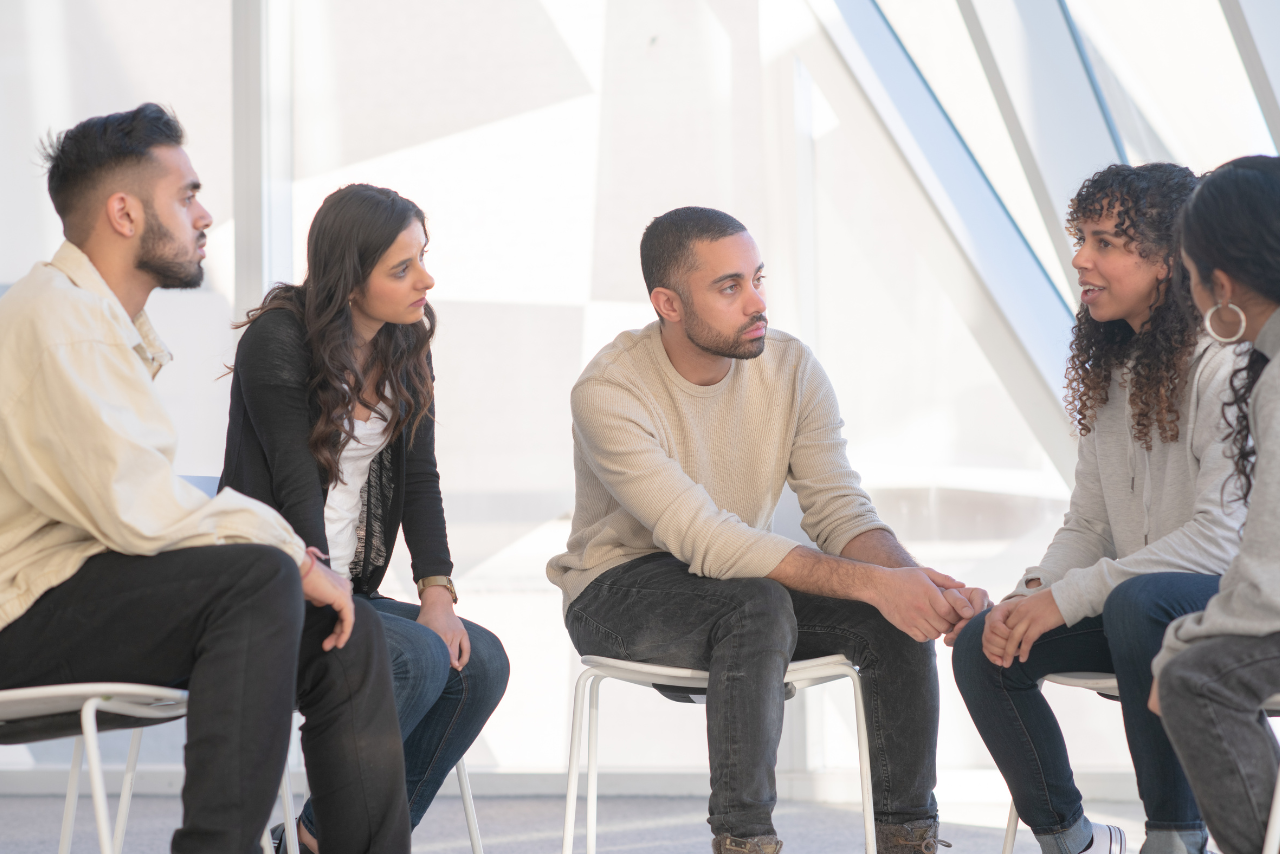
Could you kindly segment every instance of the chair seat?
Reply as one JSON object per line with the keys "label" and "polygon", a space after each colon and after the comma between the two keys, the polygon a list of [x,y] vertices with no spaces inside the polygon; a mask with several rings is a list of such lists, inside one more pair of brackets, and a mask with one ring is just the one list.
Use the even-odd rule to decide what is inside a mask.
{"label": "chair seat", "polygon": [[[0,744],[18,744],[81,735],[80,709],[87,700],[97,697],[112,701],[113,711],[98,711],[97,726],[100,731],[156,725],[186,714],[187,692],[176,689],[128,683],[73,683],[4,690],[0,692]],[[137,707],[137,716],[121,711],[121,705]]]}
{"label": "chair seat", "polygon": [[[654,688],[671,700],[690,702],[683,697],[691,695],[697,696],[705,694],[710,674],[705,671],[613,659],[599,656],[585,656],[581,658],[583,665],[608,677],[635,684]],[[787,700],[793,697],[797,690],[847,677],[849,668],[855,669],[845,656],[838,654],[790,663],[784,677]]]}

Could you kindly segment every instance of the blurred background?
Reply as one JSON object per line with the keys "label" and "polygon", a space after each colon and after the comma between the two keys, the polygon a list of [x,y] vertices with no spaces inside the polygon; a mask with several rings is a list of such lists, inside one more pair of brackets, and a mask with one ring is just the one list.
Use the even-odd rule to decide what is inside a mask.
{"label": "blurred background", "polygon": [[[1280,125],[1280,8],[1268,0],[400,0],[205,0],[0,0],[0,290],[55,251],[62,234],[44,188],[38,141],[87,117],[158,101],[180,117],[212,217],[204,288],[191,293],[155,292],[147,310],[177,358],[156,381],[180,432],[179,472],[217,478],[221,468],[235,336],[230,327],[272,282],[302,280],[309,220],[327,193],[354,181],[395,188],[428,212],[437,315],[438,450],[461,612],[503,637],[514,666],[508,695],[467,759],[477,794],[562,793],[572,686],[579,667],[560,620],[560,594],[543,576],[546,560],[564,547],[574,497],[568,391],[586,362],[615,335],[653,320],[638,264],[638,238],[651,217],[683,204],[725,209],[746,223],[765,254],[771,325],[801,337],[821,359],[839,394],[851,459],[884,517],[921,561],[1003,596],[1042,552],[1065,510],[1076,451],[1059,398],[1077,290],[1062,220],[1079,182],[1109,163],[1172,160],[1202,172],[1241,154],[1275,154]],[[603,691],[602,792],[640,794],[707,792],[704,710],[610,681]],[[790,701],[778,779],[784,798],[858,800],[850,689],[824,685]],[[1054,694],[1086,797],[1135,798],[1118,704],[1062,688]],[[940,801],[1001,818],[1008,796],[952,684],[948,649],[938,646],[944,700],[939,751]],[[0,792],[63,791],[67,743],[0,748]],[[181,777],[182,723],[153,729],[144,740],[139,791],[175,791]],[[404,546],[382,592],[414,601]],[[779,507],[776,529],[802,538],[792,496]],[[124,736],[104,738],[106,761],[124,762]]]}

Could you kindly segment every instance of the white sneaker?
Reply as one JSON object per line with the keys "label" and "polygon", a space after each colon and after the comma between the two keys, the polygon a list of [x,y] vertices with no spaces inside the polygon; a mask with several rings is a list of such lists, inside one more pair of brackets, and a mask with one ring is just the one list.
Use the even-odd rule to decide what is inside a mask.
{"label": "white sneaker", "polygon": [[1119,826],[1093,824],[1093,843],[1089,850],[1090,854],[1125,854],[1126,850],[1125,834]]}

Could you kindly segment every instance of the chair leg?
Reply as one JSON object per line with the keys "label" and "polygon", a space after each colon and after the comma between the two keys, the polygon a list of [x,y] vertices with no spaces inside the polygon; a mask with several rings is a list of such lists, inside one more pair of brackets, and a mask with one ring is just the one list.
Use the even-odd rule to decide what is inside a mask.
{"label": "chair leg", "polygon": [[69,854],[78,802],[79,783],[84,750],[84,740],[82,736],[75,738],[68,782],[66,799],[59,848],[59,854]]}
{"label": "chair leg", "polygon": [[91,784],[100,850],[101,854],[113,854],[111,823],[108,812],[96,723],[96,714],[100,698],[91,698],[82,706],[81,720],[89,766]]}
{"label": "chair leg", "polygon": [[854,688],[856,712],[855,717],[857,728],[864,828],[864,842],[866,854],[876,854],[876,843],[874,819],[874,802],[871,779],[871,760],[864,699],[859,670],[855,667],[850,667],[850,678]]}
{"label": "chair leg", "polygon": [[566,791],[566,811],[562,847],[562,854],[572,854],[576,811],[576,804],[580,756],[582,717],[586,685],[595,675],[593,670],[588,669],[581,674],[576,682],[571,726],[567,784]]}
{"label": "chair leg", "polygon": [[483,850],[467,771],[464,760],[460,759],[455,768],[461,796],[473,854],[483,854]]}
{"label": "chair leg", "polygon": [[290,772],[287,761],[280,785],[280,796],[282,804],[284,837],[285,846],[288,854],[300,854],[300,847],[297,834],[297,818],[294,813],[293,795],[291,789]]}
{"label": "chair leg", "polygon": [[598,676],[591,682],[589,706],[588,744],[587,801],[586,808],[587,812],[586,847],[587,854],[596,854],[597,811],[598,797],[598,738],[599,692],[605,676]]}
{"label": "chair leg", "polygon": [[1014,848],[1019,821],[1016,805],[1011,803],[1007,825],[1002,850],[1002,854],[1012,854]]}
{"label": "chair leg", "polygon": [[114,854],[121,854],[123,847],[123,843],[135,781],[135,776],[143,731],[141,727],[133,730],[124,777],[123,775],[113,843]]}

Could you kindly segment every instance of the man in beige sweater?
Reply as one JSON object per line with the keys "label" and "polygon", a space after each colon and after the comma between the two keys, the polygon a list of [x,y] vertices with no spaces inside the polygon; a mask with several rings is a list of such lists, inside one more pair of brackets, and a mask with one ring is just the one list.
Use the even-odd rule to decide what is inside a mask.
{"label": "man in beige sweater", "polygon": [[[707,706],[712,791],[710,813],[714,852],[773,854],[782,848],[770,819],[776,796],[774,769],[783,720],[783,675],[790,661],[842,653],[861,668],[870,724],[877,845],[879,852],[932,851],[936,846],[935,760],[939,702],[933,639],[957,629],[988,605],[986,593],[916,564],[877,515],[847,459],[835,393],[821,367],[804,343],[767,327],[760,251],[743,225],[728,214],[704,208],[679,208],[653,220],[640,243],[643,275],[659,320],[642,330],[622,333],[591,361],[572,391],[577,503],[567,551],[549,561],[548,576],[564,593],[566,626],[579,653],[710,671]],[[784,482],[796,492],[804,513],[802,526],[819,551],[769,531]]]}

